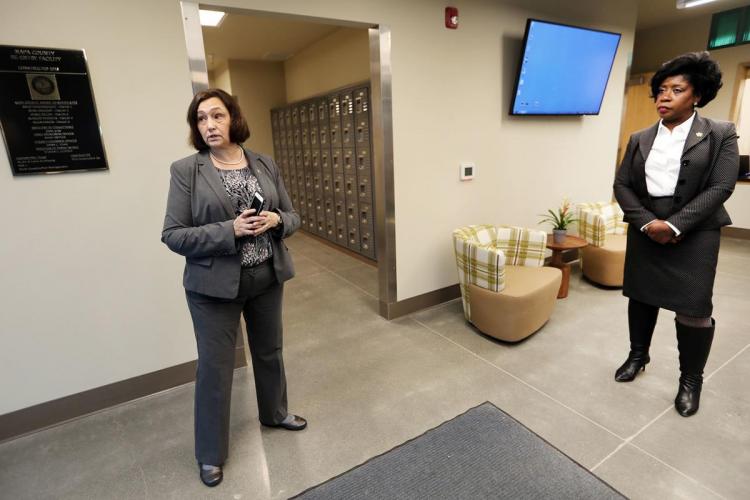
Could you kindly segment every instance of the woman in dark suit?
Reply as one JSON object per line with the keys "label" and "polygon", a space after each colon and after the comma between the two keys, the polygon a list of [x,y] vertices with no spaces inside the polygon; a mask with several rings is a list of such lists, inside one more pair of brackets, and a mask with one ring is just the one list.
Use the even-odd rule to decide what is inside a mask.
{"label": "woman in dark suit", "polygon": [[687,417],[698,411],[704,370],[714,335],[715,322],[712,316],[712,294],[720,241],[720,228],[732,222],[723,204],[733,192],[738,173],[739,161],[736,130],[732,123],[712,120],[699,116],[693,109],[704,106],[714,98],[722,84],[719,66],[705,52],[685,54],[663,64],[651,80],[652,94],[661,120],[653,126],[632,135],[614,184],[615,195],[629,222],[623,292],[629,299],[628,313],[630,342],[630,353],[624,364],[617,369],[615,379],[619,382],[631,382],[650,360],[648,352],[659,309],[674,310],[681,373],[675,407],[680,415]]}
{"label": "woman in dark suit", "polygon": [[[230,401],[237,332],[241,313],[246,321],[261,425],[300,431],[306,427],[306,420],[287,412],[287,393],[282,351],[282,307],[283,283],[294,275],[292,261],[282,240],[299,228],[300,220],[291,203],[277,166],[272,159],[254,153],[239,145],[250,136],[247,124],[235,100],[219,88],[196,93],[188,109],[187,120],[190,126],[190,141],[199,152],[173,163],[162,241],[173,251],[187,258],[183,282],[194,326],[198,355],[195,395],[195,446],[201,480],[208,486],[216,486],[223,478],[222,467],[228,454]],[[258,213],[250,207],[256,193],[264,199],[264,209]]]}

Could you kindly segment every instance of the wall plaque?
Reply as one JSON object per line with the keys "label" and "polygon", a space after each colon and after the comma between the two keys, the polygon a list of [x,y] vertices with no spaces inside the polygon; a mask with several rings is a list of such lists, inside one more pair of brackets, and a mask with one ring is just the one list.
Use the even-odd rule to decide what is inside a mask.
{"label": "wall plaque", "polygon": [[0,45],[0,127],[14,175],[19,175],[104,170],[108,168],[84,51],[63,49]]}

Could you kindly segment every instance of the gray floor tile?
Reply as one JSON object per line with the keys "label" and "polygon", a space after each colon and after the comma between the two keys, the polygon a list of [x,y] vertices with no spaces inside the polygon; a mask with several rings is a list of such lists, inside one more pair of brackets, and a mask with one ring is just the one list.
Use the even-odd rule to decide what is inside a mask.
{"label": "gray floor tile", "polygon": [[722,498],[703,487],[697,482],[630,445],[626,445],[595,470],[596,474],[616,489],[633,500],[671,499],[692,500],[717,500]]}
{"label": "gray floor tile", "polygon": [[[679,370],[673,312],[661,311],[651,347],[651,362],[635,382],[622,384],[613,381],[614,370],[626,359],[628,348],[627,317],[627,298],[623,297],[620,290],[599,288],[581,278],[580,271],[575,265],[568,298],[559,300],[550,321],[537,333],[517,344],[504,343],[484,336],[464,320],[460,300],[415,314],[414,318],[552,396],[624,438],[634,434],[671,404],[676,393]],[[750,273],[748,268],[743,279],[726,277],[716,285],[717,335],[707,369],[708,374],[736,354],[746,343],[740,324],[747,324],[739,313],[739,299],[733,299],[736,291],[745,287]]]}
{"label": "gray floor tile", "polygon": [[12,499],[103,498],[145,498],[145,485],[134,455],[128,450],[115,416],[112,411],[106,411],[9,442],[0,447],[0,497]]}
{"label": "gray floor tile", "polygon": [[634,444],[659,457],[667,463],[684,472],[727,498],[745,499],[750,497],[750,481],[748,474],[750,467],[750,393],[747,389],[747,382],[750,378],[750,347],[706,381],[702,392],[700,412],[689,418],[683,418],[672,410],[648,428],[634,440]]}
{"label": "gray floor tile", "polygon": [[363,263],[361,264],[334,272],[340,277],[355,285],[372,297],[377,298],[379,289],[378,284],[378,271],[376,267]]}
{"label": "gray floor tile", "polygon": [[[471,353],[439,337],[412,321],[401,320],[389,323],[373,323],[369,328],[329,330],[327,335],[335,341],[335,349],[331,349],[331,341],[309,346],[304,352],[288,356],[290,393],[290,404],[311,420],[310,430],[304,438],[286,433],[277,434],[287,445],[266,447],[267,459],[280,463],[295,463],[304,472],[293,478],[271,476],[271,482],[280,485],[274,493],[304,488],[340,473],[421,433],[486,400],[490,400],[580,462],[592,465],[607,455],[620,441],[614,436],[489,365],[478,361]],[[322,331],[310,331],[316,337],[327,334]],[[281,454],[279,458],[268,457],[268,453]],[[304,356],[308,361],[297,360],[297,356]],[[474,364],[471,370],[466,369],[467,363]]]}
{"label": "gray floor tile", "polygon": [[312,340],[315,335],[303,333],[306,325],[318,325],[322,328],[336,330],[344,327],[351,328],[365,328],[366,324],[379,321],[387,322],[375,314],[377,310],[377,301],[352,284],[328,272],[313,276],[296,278],[285,284],[284,313],[284,321],[285,335],[291,340],[298,324],[302,327],[300,331],[302,340]]}
{"label": "gray floor tile", "polygon": [[[301,232],[286,240],[297,266],[297,277],[286,284],[284,309],[285,361],[288,377],[290,410],[309,418],[309,428],[299,434],[259,426],[251,369],[236,370],[233,390],[230,458],[225,466],[225,481],[215,489],[205,488],[198,480],[193,448],[193,388],[190,384],[0,445],[0,496],[11,498],[221,498],[244,499],[285,498],[338,474],[421,433],[484,401],[490,401],[586,467],[602,463],[595,472],[631,498],[714,498],[711,489],[727,498],[748,498],[750,491],[744,478],[750,467],[750,403],[744,382],[750,377],[750,348],[721,369],[706,384],[701,412],[688,420],[669,412],[644,428],[673,403],[678,369],[672,314],[661,314],[652,349],[652,362],[633,384],[616,384],[612,374],[627,354],[626,300],[619,290],[600,289],[583,279],[575,265],[568,298],[557,302],[553,317],[540,332],[513,346],[482,335],[464,321],[459,300],[390,322],[377,315],[377,270]],[[706,372],[711,373],[747,346],[745,317],[750,242],[729,240],[722,245],[715,292],[716,341]],[[623,440],[642,430],[632,443],[608,457]],[[684,479],[683,472],[701,484]]]}
{"label": "gray floor tile", "polygon": [[[312,260],[317,264],[331,271],[338,271],[347,269],[362,264],[361,261],[349,255],[339,251],[327,245],[314,240],[308,236],[299,236],[311,241],[299,246],[296,250],[291,247],[293,257],[299,254],[304,256]],[[293,238],[297,238],[296,234]]]}
{"label": "gray floor tile", "polygon": [[569,298],[559,301],[551,319],[539,332],[517,344],[502,343],[481,334],[463,319],[460,300],[445,306],[416,314],[415,318],[495,364],[506,370],[624,438],[633,434],[661,412],[673,397],[673,375],[676,371],[676,355],[662,352],[669,349],[656,339],[664,336],[656,332],[652,358],[665,359],[654,371],[649,366],[638,390],[630,384],[617,384],[613,379],[614,370],[626,357],[628,350],[625,301],[617,292],[604,292],[591,288],[587,290],[572,290]]}
{"label": "gray floor tile", "polygon": [[322,242],[302,231],[299,231],[284,240],[290,250],[300,252],[309,251],[313,249],[321,249],[327,247]]}
{"label": "gray floor tile", "polygon": [[303,277],[318,274],[324,272],[328,271],[311,259],[299,253],[292,252],[292,256],[295,269],[295,277]]}

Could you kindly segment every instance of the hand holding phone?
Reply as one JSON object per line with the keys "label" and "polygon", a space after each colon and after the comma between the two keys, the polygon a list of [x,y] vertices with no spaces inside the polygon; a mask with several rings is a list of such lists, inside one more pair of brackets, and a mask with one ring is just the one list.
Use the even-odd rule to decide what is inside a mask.
{"label": "hand holding phone", "polygon": [[[263,196],[256,192],[250,205],[249,209],[243,211],[235,220],[233,224],[234,228],[235,237],[239,238],[245,236],[256,235],[258,223],[263,218],[259,215],[264,209],[264,201]],[[255,212],[250,213],[251,209]],[[252,220],[251,218],[257,218]]]}
{"label": "hand holding phone", "polygon": [[251,202],[250,209],[255,209],[255,212],[251,215],[255,216],[259,216],[262,211],[263,211],[264,207],[264,198],[256,191],[253,198]]}

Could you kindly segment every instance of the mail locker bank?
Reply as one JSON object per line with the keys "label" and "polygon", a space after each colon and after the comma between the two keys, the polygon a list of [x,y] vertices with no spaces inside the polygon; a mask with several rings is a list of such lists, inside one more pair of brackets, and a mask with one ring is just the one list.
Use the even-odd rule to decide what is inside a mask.
{"label": "mail locker bank", "polygon": [[356,86],[271,110],[274,152],[292,201],[301,218],[301,228],[371,259],[376,260],[373,216],[375,212],[374,207],[370,113],[369,86]]}

